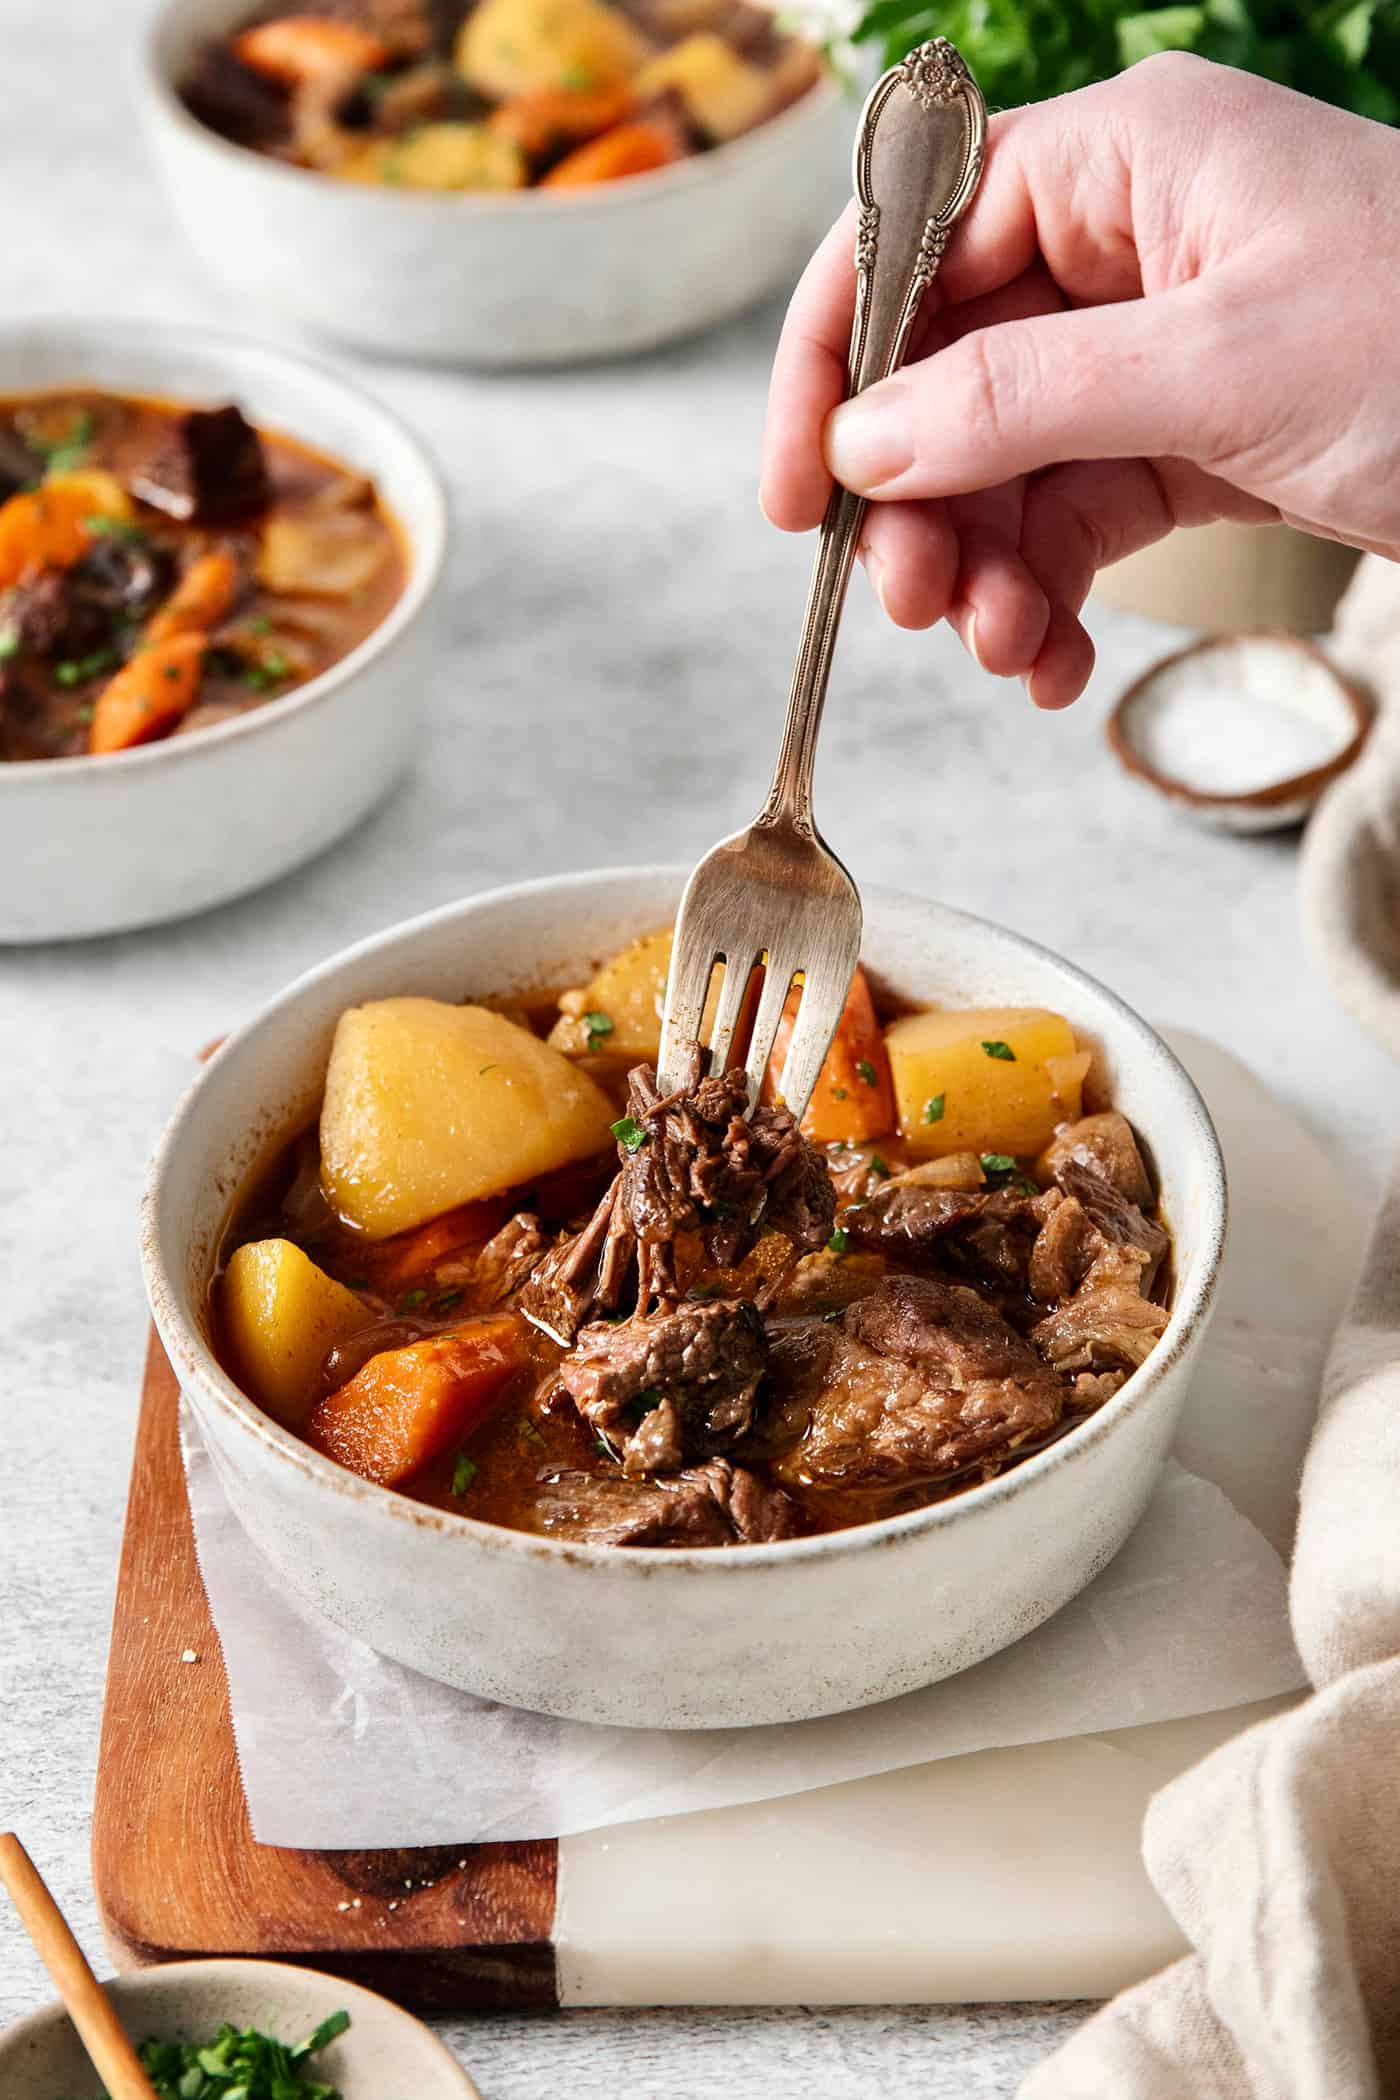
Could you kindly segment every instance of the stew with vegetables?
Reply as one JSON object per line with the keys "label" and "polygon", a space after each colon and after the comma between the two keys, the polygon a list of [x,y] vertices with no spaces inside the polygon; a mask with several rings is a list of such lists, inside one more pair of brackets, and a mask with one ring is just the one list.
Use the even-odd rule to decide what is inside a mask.
{"label": "stew with vegetables", "polygon": [[319,1120],[281,1156],[238,1215],[214,1290],[213,1327],[228,1370],[272,1417],[350,1470],[426,1502],[525,1531],[618,1546],[724,1545],[821,1532],[916,1508],[999,1473],[1103,1405],[1146,1359],[1166,1327],[1171,1250],[1146,1161],[1125,1117],[1092,1096],[1092,1056],[1062,1015],[1034,1008],[893,1011],[859,970],[812,1100],[798,1126],[776,1090],[801,987],[794,987],[759,1102],[750,1116],[743,1070],[706,1075],[698,1047],[682,1088],[663,1100],[654,1073],[671,933],[645,936],[560,997],[499,1007],[391,997],[346,1012],[338,1021]]}
{"label": "stew with vegetables", "polygon": [[813,47],[777,29],[772,13],[742,0],[447,0],[324,0],[320,6],[263,11],[227,37],[202,48],[181,88],[185,104],[198,119],[233,142],[346,181],[424,190],[508,192],[530,186],[578,188],[650,171],[724,143],[762,124],[812,88],[822,69]]}
{"label": "stew with vegetables", "polygon": [[402,592],[407,572],[397,531],[370,480],[292,441],[254,428],[234,404],[205,408],[78,390],[0,402],[0,760],[20,761],[112,753],[224,722],[296,689],[349,653],[380,623]]}

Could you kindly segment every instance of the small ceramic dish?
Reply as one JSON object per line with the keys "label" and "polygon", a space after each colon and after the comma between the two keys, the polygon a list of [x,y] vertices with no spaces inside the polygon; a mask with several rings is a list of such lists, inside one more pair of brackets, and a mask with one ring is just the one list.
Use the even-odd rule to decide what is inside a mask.
{"label": "small ceramic dish", "polygon": [[[258,2029],[291,2044],[301,2041],[332,2013],[343,2008],[351,2016],[351,2027],[315,2059],[321,2074],[348,2100],[480,2100],[479,2090],[428,2028],[407,2012],[356,1984],[291,1965],[222,1958],[178,1963],[127,1974],[107,1984],[108,1992],[132,2040],[207,2041],[225,2021]],[[102,2088],[62,2004],[52,2003],[27,2016],[0,2036],[0,2100],[95,2100]]]}
{"label": "small ceramic dish", "polygon": [[418,440],[373,398],[318,364],[234,337],[130,321],[55,319],[0,327],[0,396],[78,385],[208,405],[235,399],[254,423],[285,433],[370,476],[404,536],[408,575],[403,591],[386,617],[357,648],[323,674],[235,720],[114,754],[0,764],[0,941],[30,942],[105,934],[187,915],[257,888],[332,844],[383,796],[409,757],[423,683],[425,613],[443,565],[447,532],[446,501],[438,478]]}
{"label": "small ceramic dish", "polygon": [[1110,748],[1128,772],[1207,826],[1241,832],[1261,832],[1300,824],[1328,785],[1354,762],[1366,739],[1373,716],[1366,694],[1310,642],[1290,634],[1260,632],[1210,637],[1170,655],[1143,674],[1121,697],[1106,725]]}
{"label": "small ceramic dish", "polygon": [[637,1549],[578,1544],[508,1530],[409,1500],[338,1467],[272,1421],[230,1380],[209,1344],[207,1293],[232,1205],[268,1155],[316,1112],[335,1025],[345,1007],[397,993],[458,1000],[576,982],[628,941],[672,920],[687,871],[655,867],[554,877],[469,899],[361,944],[303,978],[219,1050],[186,1097],[154,1160],[143,1210],[143,1266],[157,1325],[182,1386],[201,1422],[234,1512],[287,1585],[342,1628],[424,1674],[513,1706],[614,1725],[690,1728],[783,1722],[870,1704],[953,1674],[1019,1638],[1069,1601],[1117,1551],[1140,1516],[1168,1450],[1213,1298],[1225,1234],[1225,1175],[1209,1117],[1191,1081],[1162,1041],[1118,999],[1068,963],[1010,932],[911,895],[867,891],[862,955],[883,988],[914,1005],[1043,1005],[1063,1012],[1096,1055],[1099,1082],[1149,1145],[1174,1236],[1175,1282],[1170,1325],[1144,1366],[1088,1421],[994,1480],[908,1514],[818,1536],[722,1549]]}
{"label": "small ceramic dish", "polygon": [[394,356],[495,366],[544,366],[639,351],[716,324],[795,280],[844,200],[854,111],[830,76],[786,110],[734,142],[655,172],[578,190],[528,190],[506,194],[439,193],[344,183],[232,144],[190,116],[175,91],[196,49],[248,17],[250,0],[165,0],[153,20],[144,56],[144,116],[173,207],[207,269],[262,311],[329,338]]}

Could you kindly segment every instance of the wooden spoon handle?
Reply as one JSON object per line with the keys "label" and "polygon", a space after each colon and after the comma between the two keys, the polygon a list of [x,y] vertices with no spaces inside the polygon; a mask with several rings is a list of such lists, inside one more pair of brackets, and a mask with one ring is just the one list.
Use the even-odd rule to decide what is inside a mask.
{"label": "wooden spoon handle", "polygon": [[95,2068],[104,2081],[111,2100],[156,2100],[155,2092],[123,2027],[51,1894],[18,1838],[11,1834],[0,1834],[0,1877],[83,2042]]}

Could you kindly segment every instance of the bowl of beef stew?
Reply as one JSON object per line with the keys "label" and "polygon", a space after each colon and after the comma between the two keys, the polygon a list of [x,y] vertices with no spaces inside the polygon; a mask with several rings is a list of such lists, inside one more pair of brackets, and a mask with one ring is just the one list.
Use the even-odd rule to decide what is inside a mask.
{"label": "bowl of beef stew", "polygon": [[792,284],[843,200],[851,121],[843,94],[814,49],[748,0],[349,0],[338,8],[250,8],[248,0],[168,0],[152,27],[146,62],[146,117],[174,209],[208,268],[265,309],[319,334],[389,354],[499,366],[546,365],[640,350],[711,325]]}
{"label": "bowl of beef stew", "polygon": [[678,873],[624,870],[535,883],[473,899],[362,946],[304,979],[212,1060],[167,1133],[146,1197],[143,1258],[157,1323],[243,1525],[293,1589],[382,1652],[480,1695],[575,1718],[647,1726],[728,1726],[801,1718],[872,1703],[963,1669],[1048,1618],[1113,1555],[1139,1517],[1170,1442],[1214,1290],[1224,1236],[1225,1182],[1212,1127],[1191,1082],[1153,1032],[1090,978],[1006,931],[896,892],[868,896],[864,961],[811,1106],[795,1125],[773,1075],[750,1116],[740,1075],[695,1072],[660,1101],[652,1067]]}
{"label": "bowl of beef stew", "polygon": [[443,559],[446,512],[436,476],[414,439],[369,398],[319,368],[261,347],[185,330],[152,331],[137,324],[53,321],[0,330],[0,929],[0,940],[39,940],[105,933],[186,914],[258,886],[332,842],[385,792],[410,751],[425,608]]}

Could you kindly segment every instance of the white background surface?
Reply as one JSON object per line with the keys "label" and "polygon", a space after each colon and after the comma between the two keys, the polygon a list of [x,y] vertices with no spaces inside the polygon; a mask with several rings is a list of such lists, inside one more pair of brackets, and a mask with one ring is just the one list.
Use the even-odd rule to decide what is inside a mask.
{"label": "white background surface", "polygon": [[[753,499],[765,372],[780,315],[770,308],[718,336],[629,366],[511,381],[376,368],[368,382],[424,431],[452,485],[459,523],[421,763],[390,804],[339,850],[271,892],[170,931],[65,949],[0,952],[0,1360],[6,1372],[0,1510],[0,1822],[18,1827],[95,1952],[86,1848],[106,1640],[144,1334],[132,1219],[145,1156],[199,1044],[242,1019],[293,974],[350,940],[476,886],[591,862],[684,858],[749,816],[761,797],[787,679],[810,550],[767,529]],[[1104,707],[1167,638],[1114,615],[1096,617],[1102,668],[1089,698],[1068,718],[1035,717],[1020,691],[977,674],[950,636],[908,637],[884,628],[859,578],[838,659],[818,784],[822,825],[860,878],[923,888],[1061,947],[1147,1012],[1223,1038],[1320,1129],[1369,1197],[1394,1137],[1394,1072],[1338,1011],[1300,950],[1291,842],[1229,840],[1192,831],[1119,778],[1100,742]],[[0,0],[6,117],[0,131],[0,228],[4,314],[105,309],[258,332],[263,321],[194,275],[154,189],[130,106],[130,41],[142,10],[133,0]],[[491,2019],[449,2030],[490,2100],[541,2100],[559,2090],[677,2100],[713,2090],[788,2100],[909,2090],[970,2100],[1003,2092],[1080,2015],[1070,2008],[579,2015],[558,2021]],[[0,1918],[0,2020],[20,2014],[47,1992],[8,1918]]]}

